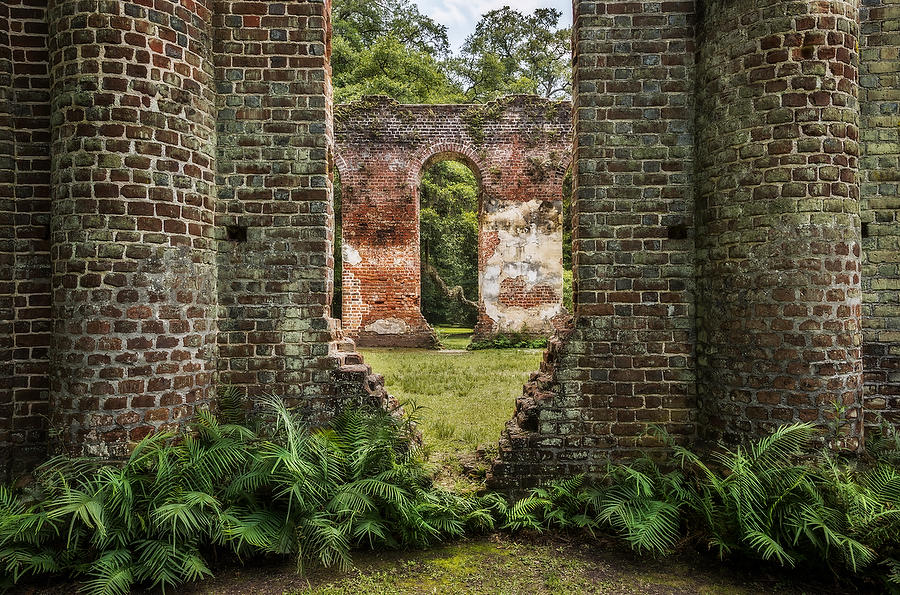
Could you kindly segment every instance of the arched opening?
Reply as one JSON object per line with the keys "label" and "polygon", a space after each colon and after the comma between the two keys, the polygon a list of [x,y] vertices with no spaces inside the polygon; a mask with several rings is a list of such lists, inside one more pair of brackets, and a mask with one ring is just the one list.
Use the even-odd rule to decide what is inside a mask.
{"label": "arched opening", "polygon": [[[365,361],[385,377],[388,390],[401,401],[410,401],[420,408],[416,414],[430,458],[443,470],[439,475],[456,481],[477,480],[478,470],[486,471],[497,450],[497,439],[515,408],[515,401],[530,373],[539,367],[543,352],[539,346],[524,345],[509,349],[467,350],[479,313],[479,255],[484,193],[483,174],[476,159],[465,151],[442,147],[416,167],[414,192],[418,201],[421,280],[421,312],[440,338],[441,349],[379,348],[361,348]],[[476,468],[460,474],[460,464]]]}
{"label": "arched opening", "polygon": [[443,347],[451,349],[466,349],[478,316],[478,244],[481,183],[476,167],[456,154],[441,154],[427,161],[422,170],[419,188],[419,214],[421,266],[421,310],[424,317],[436,330]]}

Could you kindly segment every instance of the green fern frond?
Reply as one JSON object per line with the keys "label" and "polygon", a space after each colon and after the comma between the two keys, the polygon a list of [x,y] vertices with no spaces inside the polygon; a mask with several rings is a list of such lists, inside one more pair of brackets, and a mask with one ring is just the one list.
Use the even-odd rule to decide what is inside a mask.
{"label": "green fern frond", "polygon": [[787,552],[783,546],[770,536],[760,531],[751,530],[746,532],[743,538],[752,550],[756,552],[763,560],[776,560],[783,566],[788,566],[792,567],[795,563],[795,559]]}

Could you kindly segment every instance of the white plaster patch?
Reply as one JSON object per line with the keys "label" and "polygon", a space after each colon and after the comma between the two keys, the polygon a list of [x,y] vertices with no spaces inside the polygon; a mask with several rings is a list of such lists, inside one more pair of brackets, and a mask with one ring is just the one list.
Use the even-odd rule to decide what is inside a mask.
{"label": "white plaster patch", "polygon": [[[499,241],[494,253],[488,258],[479,279],[483,303],[486,315],[496,322],[499,330],[509,332],[527,329],[538,332],[552,327],[552,319],[562,312],[562,295],[563,291],[561,213],[557,222],[538,213],[544,203],[539,200],[513,203],[485,216],[484,228],[497,231]],[[537,285],[548,285],[555,288],[560,298],[559,303],[539,305],[533,308],[504,306],[498,303],[503,280],[517,278],[525,282],[524,291],[529,291]]]}
{"label": "white plaster patch", "polygon": [[359,264],[362,262],[362,258],[358,250],[348,243],[343,241],[342,246],[342,258],[343,262],[354,266]]}
{"label": "white plaster patch", "polygon": [[395,318],[390,318],[386,319],[380,319],[365,327],[366,332],[373,332],[380,335],[399,335],[407,333],[410,329],[408,324],[403,320]]}

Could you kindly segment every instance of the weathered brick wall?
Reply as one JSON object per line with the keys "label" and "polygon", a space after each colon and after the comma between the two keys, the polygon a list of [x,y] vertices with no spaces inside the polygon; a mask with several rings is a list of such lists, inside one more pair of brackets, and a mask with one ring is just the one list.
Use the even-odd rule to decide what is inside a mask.
{"label": "weathered brick wall", "polygon": [[[15,241],[15,151],[13,105],[13,66],[10,39],[9,5],[4,3],[0,7],[0,450],[6,451],[11,450],[15,402],[13,395],[15,376],[14,352],[15,334],[14,329]],[[1,457],[0,462],[0,477],[4,476],[8,457]]]}
{"label": "weathered brick wall", "polygon": [[453,158],[467,164],[478,177],[482,191],[479,218],[479,320],[475,336],[484,337],[500,332],[526,331],[536,334],[550,333],[562,317],[562,181],[571,156],[570,105],[527,96],[511,96],[486,105],[403,105],[386,98],[367,98],[338,108],[336,115],[337,162],[341,170],[343,230],[343,327],[363,345],[398,345],[433,346],[436,337],[420,312],[419,184],[423,173],[432,163]]}
{"label": "weathered brick wall", "polygon": [[[411,325],[432,338],[418,310],[419,275],[418,238],[418,176],[434,159],[459,158],[478,171],[484,191],[480,261],[484,333],[502,329],[491,309],[557,305],[556,268],[533,270],[557,259],[562,174],[568,161],[569,107],[520,97],[480,107],[357,105],[352,128],[361,154],[334,156],[329,56],[330,4],[322,1],[153,0],[11,0],[0,5],[0,474],[45,453],[50,429],[75,451],[115,457],[153,429],[177,427],[213,398],[216,375],[252,395],[275,393],[308,406],[311,420],[327,418],[345,399],[388,403],[381,381],[362,361],[328,312],[333,289],[332,161],[341,162],[351,216],[346,238],[362,261],[388,246],[402,262],[376,294],[403,296]],[[658,443],[643,433],[650,423],[661,425],[683,442],[699,437],[739,440],[795,418],[829,426],[833,401],[846,407],[843,445],[854,449],[861,438],[862,369],[868,418],[896,416],[900,386],[900,178],[898,11],[888,0],[721,0],[672,2],[575,0],[575,320],[550,347],[501,440],[494,481],[520,487],[573,472],[598,470],[610,453],[621,457]],[[352,270],[358,303],[345,302],[351,329],[377,323],[366,287],[386,274],[379,268]],[[436,124],[424,143],[412,120]]]}
{"label": "weathered brick wall", "polygon": [[861,435],[860,272],[857,69],[858,3],[854,1],[725,0],[706,2],[701,32],[697,114],[699,167],[697,249],[699,289],[698,304],[698,380],[704,436],[735,441],[747,435],[760,435],[783,423],[800,420],[826,425],[836,403],[846,406],[845,447],[856,449]]}
{"label": "weathered brick wall", "polygon": [[215,333],[214,154],[215,99],[212,72],[211,1],[181,2],[161,0],[149,7],[143,2],[56,0],[50,8],[50,56],[52,87],[53,307],[52,388],[56,419],[63,441],[80,451],[107,456],[124,455],[129,443],[160,427],[171,428],[191,417],[196,407],[209,401],[213,394]]}
{"label": "weathered brick wall", "polygon": [[330,2],[220,1],[216,2],[215,29],[216,77],[218,92],[218,207],[217,220],[219,252],[219,381],[246,389],[247,395],[279,394],[313,408],[312,417],[324,417],[333,405],[332,372],[346,359],[340,350],[353,348],[340,342],[340,333],[329,312],[333,287],[333,208],[331,200],[331,93],[329,64]]}
{"label": "weathered brick wall", "polygon": [[862,268],[865,394],[866,423],[876,424],[881,416],[893,422],[900,420],[900,48],[900,4],[884,0],[867,0],[862,3],[860,47],[860,82],[861,203],[863,258]]}
{"label": "weathered brick wall", "polygon": [[545,479],[580,472],[601,470],[610,451],[625,454],[656,443],[643,433],[649,424],[661,425],[682,441],[695,435],[693,333],[693,175],[692,170],[693,2],[575,2],[575,138],[573,247],[576,306],[574,328],[563,343],[553,343],[543,367],[517,403],[517,413],[500,439],[500,458],[493,471],[493,482],[523,487]]}
{"label": "weathered brick wall", "polygon": [[130,444],[157,428],[177,428],[213,398],[218,361],[222,381],[243,387],[250,396],[268,393],[304,398],[321,418],[338,407],[337,393],[354,401],[388,402],[381,379],[365,366],[328,313],[333,285],[331,175],[330,3],[317,1],[247,2],[108,0],[16,0],[0,6],[0,373],[0,473],[24,466],[47,451],[47,429],[54,430],[71,450],[106,456],[125,455]]}
{"label": "weathered brick wall", "polygon": [[0,111],[9,115],[8,134],[4,136],[2,154],[4,217],[2,283],[3,316],[10,334],[4,333],[3,361],[8,375],[4,374],[0,400],[0,420],[0,443],[3,447],[0,463],[1,469],[7,457],[16,469],[46,452],[46,418],[49,413],[48,349],[50,341],[50,279],[49,226],[50,222],[49,87],[47,44],[46,2],[34,0],[18,0],[4,3],[4,13],[9,16],[2,30],[7,36],[2,46],[4,71],[9,77],[4,83],[4,106]]}

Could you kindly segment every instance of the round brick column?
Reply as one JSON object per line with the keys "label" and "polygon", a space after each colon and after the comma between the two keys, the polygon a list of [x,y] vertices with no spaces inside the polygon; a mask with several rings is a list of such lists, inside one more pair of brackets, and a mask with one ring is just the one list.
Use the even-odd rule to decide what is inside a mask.
{"label": "round brick column", "polygon": [[857,71],[858,0],[789,1],[785,0],[710,0],[702,17],[698,77],[698,164],[699,188],[697,244],[698,276],[698,387],[706,437],[736,440],[765,433],[780,424],[802,419],[830,428],[836,403],[841,410],[839,447],[859,448],[861,432],[860,270]]}
{"label": "round brick column", "polygon": [[71,450],[101,456],[122,456],[130,443],[158,428],[174,428],[191,417],[196,407],[210,399],[213,392],[216,293],[215,248],[213,237],[215,103],[210,32],[212,0],[148,2],[51,0],[49,17],[52,94],[52,158],[53,362],[52,393],[56,415],[53,424]]}

